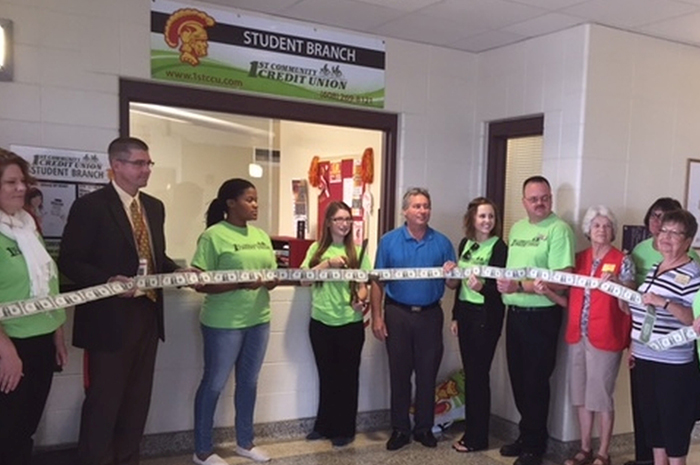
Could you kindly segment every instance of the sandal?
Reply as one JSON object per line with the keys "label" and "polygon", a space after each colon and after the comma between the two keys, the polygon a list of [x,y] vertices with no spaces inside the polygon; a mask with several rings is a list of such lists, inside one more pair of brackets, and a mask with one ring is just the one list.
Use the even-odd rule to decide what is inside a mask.
{"label": "sandal", "polygon": [[460,453],[467,453],[480,451],[486,449],[486,447],[480,447],[470,446],[465,443],[465,439],[463,436],[461,439],[452,444],[452,448],[456,451]]}
{"label": "sandal", "polygon": [[593,461],[592,451],[579,450],[572,458],[568,459],[564,462],[564,465],[591,465]]}
{"label": "sandal", "polygon": [[596,455],[595,459],[591,463],[591,465],[611,465],[611,461],[610,456],[606,457],[604,457],[600,455]]}

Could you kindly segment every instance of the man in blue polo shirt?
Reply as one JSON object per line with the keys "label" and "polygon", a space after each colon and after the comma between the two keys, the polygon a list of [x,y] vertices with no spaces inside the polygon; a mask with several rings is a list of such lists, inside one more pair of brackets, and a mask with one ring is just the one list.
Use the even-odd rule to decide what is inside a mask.
{"label": "man in blue polo shirt", "polygon": [[[375,337],[381,341],[386,341],[390,373],[391,399],[391,420],[393,432],[386,446],[388,450],[396,450],[410,443],[411,426],[409,416],[411,397],[411,376],[415,371],[415,424],[413,430],[414,439],[427,447],[436,447],[437,442],[431,431],[434,421],[434,392],[436,379],[443,352],[442,334],[444,317],[440,302],[445,286],[445,279],[399,280],[372,283],[371,291],[372,329]],[[377,269],[390,268],[439,267],[455,260],[454,248],[448,238],[428,226],[431,209],[430,195],[427,190],[420,188],[411,188],[404,194],[402,209],[406,221],[404,225],[385,234],[381,239],[378,247],[375,265]],[[382,299],[385,293],[384,312],[382,315]]]}

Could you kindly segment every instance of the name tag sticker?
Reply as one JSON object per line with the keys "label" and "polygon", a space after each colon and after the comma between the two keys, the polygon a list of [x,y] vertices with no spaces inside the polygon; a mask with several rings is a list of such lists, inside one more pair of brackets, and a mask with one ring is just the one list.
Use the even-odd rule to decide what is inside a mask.
{"label": "name tag sticker", "polygon": [[680,284],[682,284],[684,285],[689,283],[690,279],[690,277],[686,275],[678,273],[677,273],[674,279],[674,281]]}
{"label": "name tag sticker", "polygon": [[616,268],[616,265],[612,263],[607,263],[603,265],[602,269],[602,273],[614,273]]}

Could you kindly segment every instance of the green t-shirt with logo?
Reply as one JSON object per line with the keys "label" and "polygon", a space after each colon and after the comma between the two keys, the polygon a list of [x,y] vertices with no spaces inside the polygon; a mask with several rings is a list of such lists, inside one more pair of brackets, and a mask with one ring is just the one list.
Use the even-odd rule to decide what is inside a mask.
{"label": "green t-shirt with logo", "polygon": [[[0,302],[4,303],[27,299],[31,297],[30,279],[25,259],[16,242],[4,235],[0,234]],[[4,320],[0,320],[0,324],[5,332],[9,337],[22,339],[51,333],[64,323],[66,318],[64,309],[59,309],[54,311],[39,313],[28,316]],[[58,291],[58,277],[53,277],[50,281],[50,295],[56,295]]]}
{"label": "green t-shirt with logo", "polygon": [[[264,231],[253,226],[239,227],[232,225],[226,221],[222,221],[206,229],[199,237],[196,250],[192,261],[192,265],[205,271],[224,270],[255,270],[276,268],[276,262],[270,238]],[[226,329],[243,329],[270,322],[269,292],[264,286],[254,290],[241,289],[215,294],[207,294],[200,315],[200,322],[207,327]]]}
{"label": "green t-shirt with logo", "polygon": [[[637,286],[641,285],[644,281],[648,273],[655,264],[661,262],[663,258],[660,252],[653,247],[653,238],[648,238],[635,246],[631,253],[631,256],[634,262],[636,270],[635,277],[635,282]],[[688,256],[700,264],[700,258],[692,247],[688,252]]]}
{"label": "green t-shirt with logo", "polygon": [[[464,268],[475,265],[488,265],[492,255],[494,246],[499,239],[497,236],[492,236],[483,242],[478,243],[470,239],[466,241],[464,248],[460,253],[457,264],[460,268]],[[462,301],[466,301],[475,304],[484,304],[485,300],[484,295],[470,288],[468,284],[468,279],[465,279],[460,289],[458,298]]]}
{"label": "green t-shirt with logo", "polygon": [[[531,224],[527,218],[517,222],[512,226],[509,236],[509,250],[507,262],[507,268],[516,268],[533,267],[554,270],[560,270],[574,265],[574,256],[575,240],[573,232],[569,225],[552,213],[548,217],[536,224]],[[541,307],[554,305],[549,299],[542,295],[516,292],[511,294],[503,294],[503,302],[508,305],[512,305],[524,307]]]}
{"label": "green t-shirt with logo", "polygon": [[[324,282],[320,284],[312,284],[312,311],[311,318],[329,326],[339,326],[361,321],[363,317],[361,313],[354,310],[350,304],[351,297],[350,286],[348,282]],[[344,245],[337,245],[331,244],[321,257],[321,261],[340,256],[346,256]],[[319,246],[318,241],[311,245],[301,266],[303,268],[309,268],[309,263]],[[362,270],[370,270],[371,266],[368,256],[365,254],[360,265]],[[356,248],[358,259],[361,249]]]}

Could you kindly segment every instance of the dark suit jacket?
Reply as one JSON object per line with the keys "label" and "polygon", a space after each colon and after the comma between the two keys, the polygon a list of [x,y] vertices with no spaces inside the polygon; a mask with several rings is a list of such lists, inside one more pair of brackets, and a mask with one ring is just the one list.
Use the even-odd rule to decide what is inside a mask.
{"label": "dark suit jacket", "polygon": [[[116,190],[110,185],[77,199],[72,205],[63,234],[58,261],[60,270],[80,288],[104,283],[114,275],[135,276],[140,262],[131,225]],[[77,306],[74,319],[73,345],[90,350],[113,351],[121,348],[124,332],[129,330],[130,324],[123,309],[130,304],[130,298],[113,297]],[[165,254],[164,221],[164,204],[157,199],[142,192],[140,198],[147,220],[153,247],[155,273],[171,272],[179,267]],[[158,289],[156,306],[160,338],[164,341],[163,306],[162,290]]]}

